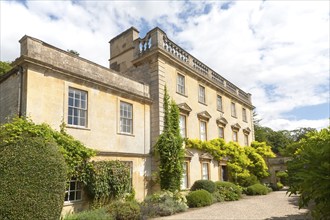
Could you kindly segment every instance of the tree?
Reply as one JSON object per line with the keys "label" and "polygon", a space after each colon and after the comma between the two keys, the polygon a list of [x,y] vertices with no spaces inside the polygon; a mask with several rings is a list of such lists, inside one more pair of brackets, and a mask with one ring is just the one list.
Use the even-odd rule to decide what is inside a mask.
{"label": "tree", "polygon": [[0,76],[6,73],[12,69],[11,62],[1,61],[0,62]]}
{"label": "tree", "polygon": [[167,89],[165,85],[164,104],[163,103],[164,111],[164,126],[163,131],[158,140],[155,146],[155,151],[159,158],[159,169],[160,185],[162,190],[168,190],[172,191],[179,190],[182,176],[183,172],[183,165],[184,151],[182,146],[183,140],[180,134],[179,127],[179,111],[177,106],[173,100],[170,103],[170,98],[167,92]]}
{"label": "tree", "polygon": [[306,137],[299,141],[299,146],[292,160],[288,162],[288,174],[289,192],[292,194],[299,194],[299,208],[311,206],[312,204],[312,214],[315,219],[327,219],[330,215],[330,127],[320,130],[320,132],[312,131],[306,134]]}

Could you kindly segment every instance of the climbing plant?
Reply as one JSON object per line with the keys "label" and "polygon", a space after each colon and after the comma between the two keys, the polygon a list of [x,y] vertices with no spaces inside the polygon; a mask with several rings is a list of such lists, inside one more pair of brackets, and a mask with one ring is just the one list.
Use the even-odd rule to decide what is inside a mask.
{"label": "climbing plant", "polygon": [[208,141],[203,141],[195,139],[186,139],[186,147],[200,150],[205,151],[212,155],[215,160],[220,160],[226,157],[228,160],[227,164],[231,180],[243,186],[247,179],[252,176],[256,176],[260,180],[268,176],[269,175],[267,166],[264,158],[269,157],[275,157],[275,154],[271,150],[271,148],[264,143],[252,142],[251,147],[241,147],[238,143],[234,142],[225,143],[223,139],[215,139]]}
{"label": "climbing plant", "polygon": [[97,162],[92,162],[92,166],[88,167],[88,176],[86,186],[86,190],[88,194],[93,201],[93,206],[98,207],[108,203],[111,199],[115,199],[120,198],[124,196],[125,192],[128,192],[130,185],[130,180],[129,167],[122,162],[118,161],[99,161]]}
{"label": "climbing plant", "polygon": [[165,87],[164,102],[163,106],[164,110],[164,121],[163,132],[159,137],[157,142],[155,146],[155,152],[159,159],[159,171],[160,185],[162,190],[167,190],[174,191],[180,189],[181,178],[183,173],[183,165],[184,151],[182,146],[183,140],[180,134],[179,125],[179,110],[177,106],[174,101],[170,101],[166,86]]}

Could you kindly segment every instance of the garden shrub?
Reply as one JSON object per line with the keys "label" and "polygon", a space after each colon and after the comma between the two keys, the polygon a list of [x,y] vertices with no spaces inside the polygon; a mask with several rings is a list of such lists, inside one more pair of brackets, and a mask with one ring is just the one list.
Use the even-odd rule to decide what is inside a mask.
{"label": "garden shrub", "polygon": [[225,196],[222,192],[221,194],[217,189],[216,191],[212,193],[213,201],[213,203],[218,202],[224,202],[225,200]]}
{"label": "garden shrub", "polygon": [[265,186],[261,184],[254,184],[254,185],[247,187],[246,194],[249,195],[264,195],[268,194],[268,188]]}
{"label": "garden shrub", "polygon": [[281,182],[277,182],[276,184],[278,188],[278,189],[282,189],[284,186]]}
{"label": "garden shrub", "polygon": [[195,181],[190,190],[192,191],[196,191],[197,190],[203,189],[211,193],[213,193],[216,189],[215,183],[213,181],[209,180],[198,180],[196,181]]}
{"label": "garden shrub", "polygon": [[270,183],[270,188],[274,191],[279,191],[279,187],[278,189],[277,183],[273,184],[275,183]]}
{"label": "garden shrub", "polygon": [[193,191],[188,194],[186,198],[187,198],[187,202],[188,206],[192,208],[193,207],[202,207],[211,205],[213,201],[212,196],[208,191],[202,189],[200,190]]}
{"label": "garden shrub", "polygon": [[32,137],[25,134],[16,142],[5,143],[2,138],[0,141],[0,190],[0,219],[13,219],[17,220],[24,219],[43,219],[58,220],[60,216],[63,204],[66,181],[66,165],[64,159],[55,143],[39,137]]}
{"label": "garden shrub", "polygon": [[241,196],[242,191],[240,187],[234,184],[235,183],[227,182],[217,181],[216,183],[215,181],[216,189],[223,197],[224,197],[225,201],[232,201],[239,200]]}
{"label": "garden shrub", "polygon": [[287,185],[288,173],[284,171],[280,171],[276,173],[276,177],[280,179],[280,181],[283,185]]}
{"label": "garden shrub", "polygon": [[237,180],[240,186],[245,187],[247,187],[255,184],[260,183],[258,179],[255,175],[251,174],[249,176],[244,178],[244,177],[237,178],[239,179]]}
{"label": "garden shrub", "polygon": [[113,216],[107,212],[107,208],[103,207],[98,209],[90,210],[77,213],[70,214],[64,217],[64,220],[114,220]]}
{"label": "garden shrub", "polygon": [[111,203],[108,209],[109,213],[112,215],[115,220],[128,220],[126,219],[133,220],[139,220],[141,216],[141,212],[139,204],[135,201],[116,201],[112,203]]}
{"label": "garden shrub", "polygon": [[162,191],[163,192],[153,194],[153,195],[147,197],[141,205],[141,209],[142,215],[143,217],[147,217],[166,216],[185,211],[188,208],[186,204],[186,197],[178,192]]}

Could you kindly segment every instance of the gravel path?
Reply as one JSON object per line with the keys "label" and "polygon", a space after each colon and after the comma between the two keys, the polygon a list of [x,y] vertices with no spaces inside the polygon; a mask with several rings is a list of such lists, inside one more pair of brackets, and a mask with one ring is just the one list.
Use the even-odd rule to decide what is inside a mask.
{"label": "gravel path", "polygon": [[166,217],[157,218],[158,220],[163,219],[163,220],[168,219],[197,219],[201,220],[206,219],[233,219],[237,220],[242,219],[265,219],[269,220],[292,219],[299,220],[308,219],[312,219],[306,214],[309,210],[303,209],[299,210],[297,205],[298,197],[294,196],[289,197],[286,195],[286,191],[276,191],[263,196],[246,196],[239,201],[225,202],[221,203],[217,203],[207,207],[195,209],[190,209],[186,212]]}

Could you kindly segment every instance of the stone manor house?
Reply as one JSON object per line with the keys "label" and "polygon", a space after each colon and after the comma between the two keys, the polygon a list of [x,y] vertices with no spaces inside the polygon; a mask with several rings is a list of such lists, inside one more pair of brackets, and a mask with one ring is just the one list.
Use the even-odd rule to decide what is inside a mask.
{"label": "stone manor house", "polygon": [[[127,162],[131,168],[131,176],[137,199],[142,200],[150,191],[149,183],[156,166],[151,150],[162,130],[163,122],[163,106],[164,86],[166,85],[170,96],[177,104],[180,110],[180,127],[182,136],[193,139],[209,140],[222,137],[226,142],[234,141],[243,146],[249,145],[254,138],[253,129],[251,95],[246,93],[180,47],[168,38],[165,32],[158,28],[150,30],[144,38],[140,38],[138,30],[133,27],[110,40],[110,51],[109,68],[104,67],[71,53],[29,36],[25,36],[20,40],[21,56],[15,60],[15,68],[0,78],[0,123],[7,123],[8,118],[17,115],[30,117],[35,123],[47,123],[57,130],[64,120],[68,132],[87,146],[97,150],[99,154],[92,160],[119,160]],[[226,180],[226,161],[216,161],[208,153],[186,148],[182,189],[188,189],[197,179]],[[64,211],[81,210],[86,203],[85,197],[80,184],[73,179],[67,191],[64,207]]]}

